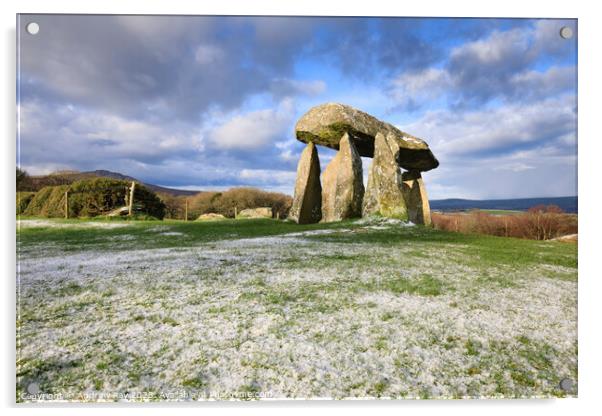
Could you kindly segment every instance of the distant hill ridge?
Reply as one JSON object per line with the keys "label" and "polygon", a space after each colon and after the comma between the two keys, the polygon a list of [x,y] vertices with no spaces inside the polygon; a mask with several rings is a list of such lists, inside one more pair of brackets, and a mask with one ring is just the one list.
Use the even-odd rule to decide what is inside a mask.
{"label": "distant hill ridge", "polygon": [[55,185],[69,184],[78,180],[96,177],[101,177],[124,180],[131,181],[135,181],[142,184],[147,188],[155,192],[177,196],[195,195],[203,191],[196,191],[182,190],[160,186],[140,181],[133,177],[116,172],[105,170],[98,170],[82,172],[71,170],[55,171],[48,175],[31,176],[30,179],[36,191],[44,186]]}
{"label": "distant hill ridge", "polygon": [[568,213],[577,213],[578,205],[578,196],[568,196],[566,197],[552,197],[530,198],[487,200],[452,199],[434,200],[429,201],[431,209],[442,211],[453,211],[475,209],[510,210],[515,210],[524,211],[536,205],[557,205],[564,211]]}

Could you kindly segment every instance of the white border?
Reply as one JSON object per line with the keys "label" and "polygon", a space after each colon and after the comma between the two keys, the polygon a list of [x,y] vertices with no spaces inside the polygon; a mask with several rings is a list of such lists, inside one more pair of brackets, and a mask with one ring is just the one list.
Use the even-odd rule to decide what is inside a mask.
{"label": "white border", "polygon": [[404,16],[505,17],[559,17],[579,19],[579,218],[580,222],[579,253],[579,399],[531,401],[425,401],[387,402],[360,401],[332,402],[328,401],[237,403],[168,404],[124,406],[87,406],[86,410],[98,414],[126,414],[142,412],[146,414],[165,414],[166,408],[175,407],[180,412],[197,414],[208,411],[237,413],[244,409],[256,414],[280,414],[284,411],[293,414],[336,411],[365,413],[372,410],[382,413],[412,412],[468,415],[472,414],[543,413],[549,415],[588,414],[590,409],[600,408],[597,391],[602,375],[599,356],[602,350],[600,328],[602,290],[600,268],[595,262],[600,255],[600,207],[599,161],[602,156],[600,126],[602,122],[600,44],[602,23],[592,1],[558,1],[530,2],[523,0],[508,0],[496,2],[461,0],[428,0],[397,2],[391,0],[351,1],[302,0],[295,2],[258,0],[216,1],[168,0],[164,1],[134,0],[75,1],[71,0],[5,0],[0,2],[2,27],[2,66],[3,99],[0,103],[3,129],[2,174],[4,200],[0,207],[2,211],[2,263],[7,270],[3,275],[2,366],[1,386],[3,407],[8,407],[8,415],[16,411],[49,415],[81,414],[82,407],[61,408],[55,405],[44,409],[32,407],[16,410],[14,403],[14,347],[14,301],[15,223],[14,209],[15,117],[15,13],[87,13],[132,14],[343,15],[353,16],[396,15]]}

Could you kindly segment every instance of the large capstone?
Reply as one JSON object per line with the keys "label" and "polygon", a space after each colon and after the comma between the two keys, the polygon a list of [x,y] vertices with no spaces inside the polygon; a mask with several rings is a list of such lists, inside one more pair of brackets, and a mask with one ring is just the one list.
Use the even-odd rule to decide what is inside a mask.
{"label": "large capstone", "polygon": [[322,178],[323,189],[322,196],[322,221],[327,222],[338,221],[343,219],[357,217],[361,217],[362,202],[364,190],[361,158],[348,134],[345,133],[341,139],[339,145],[339,150],[335,156],[325,169]]}
{"label": "large capstone", "polygon": [[419,171],[410,171],[402,173],[404,199],[405,199],[408,210],[408,217],[410,221],[416,224],[429,225],[431,224],[431,215],[429,202],[425,186]]}
{"label": "large capstone", "polygon": [[297,175],[292,206],[289,213],[289,218],[300,224],[318,223],[322,217],[322,190],[320,182],[320,164],[317,149],[314,144],[310,142],[303,151],[297,169]]}
{"label": "large capstone", "polygon": [[407,170],[427,171],[436,168],[439,164],[426,142],[370,115],[347,105],[335,103],[327,103],[312,108],[300,118],[295,127],[296,138],[301,141],[307,143],[311,142],[338,150],[340,138],[346,133],[350,136],[359,154],[365,157],[373,157],[374,153],[375,139],[377,133],[382,133],[386,136],[391,135],[398,145],[400,150],[397,155],[397,164]]}
{"label": "large capstone", "polygon": [[408,214],[402,188],[402,175],[396,160],[399,147],[393,135],[389,133],[386,137],[381,133],[377,133],[375,139],[375,148],[373,161],[369,172],[368,183],[364,197],[362,212],[362,216],[377,215],[387,217],[398,218],[404,220],[408,220]]}

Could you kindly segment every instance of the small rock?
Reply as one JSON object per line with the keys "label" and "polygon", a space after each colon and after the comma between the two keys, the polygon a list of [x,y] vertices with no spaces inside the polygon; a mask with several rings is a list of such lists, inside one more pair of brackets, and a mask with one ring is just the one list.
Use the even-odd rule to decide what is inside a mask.
{"label": "small rock", "polygon": [[259,208],[251,208],[242,210],[238,213],[237,218],[272,218],[272,207],[261,207]]}
{"label": "small rock", "polygon": [[204,221],[221,220],[226,219],[225,215],[214,213],[208,213],[200,215],[197,219],[197,221]]}

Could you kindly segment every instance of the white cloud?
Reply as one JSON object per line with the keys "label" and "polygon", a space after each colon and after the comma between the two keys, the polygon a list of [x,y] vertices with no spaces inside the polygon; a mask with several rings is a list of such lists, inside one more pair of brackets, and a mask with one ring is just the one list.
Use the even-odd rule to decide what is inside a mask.
{"label": "white cloud", "polygon": [[482,66],[503,65],[505,66],[509,60],[514,60],[524,54],[524,51],[528,49],[529,45],[529,39],[532,33],[532,29],[519,28],[506,31],[494,31],[486,38],[466,43],[454,48],[450,54],[450,58],[455,61],[469,61],[472,63],[478,63]]}
{"label": "white cloud", "polygon": [[256,150],[274,144],[275,141],[285,136],[294,115],[294,105],[291,99],[284,99],[277,108],[253,111],[241,114],[237,114],[233,116],[228,120],[209,131],[208,138],[214,148],[225,150]]}
{"label": "white cloud", "polygon": [[564,137],[574,131],[576,118],[574,96],[566,95],[557,98],[553,98],[528,104],[513,104],[491,109],[487,108],[473,111],[461,112],[450,110],[439,110],[428,112],[420,119],[408,125],[401,126],[402,130],[411,132],[425,139],[439,158],[456,155],[468,154],[487,151],[508,149],[514,146],[543,141],[550,142]]}
{"label": "white cloud", "polygon": [[204,65],[217,64],[223,59],[225,55],[224,51],[220,48],[214,45],[206,44],[202,44],[197,47],[195,53],[195,59],[198,64]]}
{"label": "white cloud", "polygon": [[[413,110],[425,106],[433,107],[446,102],[447,104],[486,103],[493,100],[510,101],[530,101],[551,97],[559,93],[571,91],[576,95],[576,66],[565,60],[560,63],[554,59],[568,55],[573,49],[573,43],[560,38],[558,31],[564,25],[571,25],[572,21],[556,20],[541,20],[529,25],[504,31],[496,30],[485,37],[471,42],[466,42],[451,49],[442,67],[438,68],[431,67],[418,71],[401,73],[390,82],[389,95],[398,107]],[[535,66],[544,54],[552,66],[543,69]]]}
{"label": "white cloud", "polygon": [[404,73],[395,78],[391,84],[390,96],[397,104],[406,107],[410,107],[413,105],[417,105],[436,99],[450,87],[452,82],[450,75],[445,69],[433,68],[428,68],[421,71]]}
{"label": "white cloud", "polygon": [[111,165],[116,159],[141,160],[159,160],[182,155],[194,156],[200,148],[199,136],[194,129],[177,123],[167,126],[146,121],[130,119],[97,111],[91,112],[69,105],[57,106],[49,106],[33,101],[21,103],[21,134],[20,138],[21,156],[28,165],[38,164],[43,165],[80,166],[87,163],[91,165],[104,162]]}
{"label": "white cloud", "polygon": [[240,178],[247,180],[255,182],[256,181],[268,183],[285,184],[289,185],[295,181],[296,176],[296,172],[292,171],[275,170],[263,169],[242,169],[240,172]]}
{"label": "white cloud", "polygon": [[520,172],[532,169],[536,169],[535,168],[534,166],[523,163],[508,163],[510,164],[497,165],[493,167],[493,170],[498,170],[502,171],[507,170],[514,172]]}
{"label": "white cloud", "polygon": [[271,92],[277,97],[284,97],[300,95],[310,96],[311,97],[319,95],[326,91],[327,86],[325,82],[321,80],[297,80],[285,78],[277,78],[272,81],[270,88]]}

